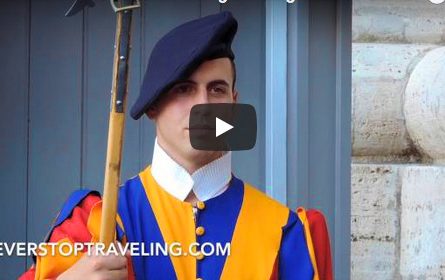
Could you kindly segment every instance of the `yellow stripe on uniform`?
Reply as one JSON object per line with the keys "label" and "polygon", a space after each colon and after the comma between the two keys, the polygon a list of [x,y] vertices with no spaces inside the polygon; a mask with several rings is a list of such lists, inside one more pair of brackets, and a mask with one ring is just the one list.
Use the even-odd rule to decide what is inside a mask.
{"label": "yellow stripe on uniform", "polygon": [[[64,238],[56,242],[58,243],[54,247],[55,254],[52,254],[52,250],[50,245],[44,245],[47,253],[44,257],[37,254],[37,260],[35,278],[37,280],[51,279],[57,277],[73,265],[82,257],[84,253],[80,252],[76,256],[75,254],[65,255],[58,254],[60,246],[65,246],[67,245],[61,245],[67,243],[73,249],[73,242],[68,238]],[[62,247],[67,248],[69,247]]]}
{"label": "yellow stripe on uniform", "polygon": [[[193,210],[190,203],[181,201],[169,194],[157,184],[151,174],[151,168],[149,167],[142,171],[139,175],[162,235],[166,244],[170,245],[177,242],[182,248],[182,252],[188,252],[191,243],[196,242],[195,233],[195,226]],[[196,261],[195,257],[190,255],[184,256],[170,256],[176,275],[178,279],[196,279]]]}
{"label": "yellow stripe on uniform", "polygon": [[242,205],[231,243],[230,254],[227,258],[222,274],[221,279],[225,279],[229,280],[236,279],[269,279],[273,271],[275,260],[279,252],[282,234],[282,228],[287,222],[289,214],[289,209],[275,201],[271,199],[261,192],[249,185],[245,183],[244,192],[244,196]]}
{"label": "yellow stripe on uniform", "polygon": [[309,222],[307,219],[306,210],[302,207],[297,208],[297,213],[299,218],[303,224],[307,245],[309,252],[311,261],[314,271],[314,276],[313,280],[319,280],[319,276],[317,266],[315,253],[311,235],[310,231]]}

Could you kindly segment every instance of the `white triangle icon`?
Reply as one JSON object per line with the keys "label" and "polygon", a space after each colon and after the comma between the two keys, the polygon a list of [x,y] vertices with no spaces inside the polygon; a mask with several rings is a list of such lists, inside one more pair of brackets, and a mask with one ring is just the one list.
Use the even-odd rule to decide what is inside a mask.
{"label": "white triangle icon", "polygon": [[222,120],[217,117],[216,116],[215,122],[216,120],[216,137],[217,137],[226,132],[232,129],[233,127],[233,126]]}

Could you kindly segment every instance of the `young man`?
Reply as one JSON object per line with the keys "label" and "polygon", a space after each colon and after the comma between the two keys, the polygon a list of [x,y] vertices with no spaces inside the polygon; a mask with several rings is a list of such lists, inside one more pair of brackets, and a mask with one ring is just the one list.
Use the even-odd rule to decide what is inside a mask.
{"label": "young man", "polygon": [[[175,244],[185,254],[175,255],[134,256],[87,254],[76,256],[37,256],[36,265],[29,274],[34,279],[142,279],[318,279],[318,273],[310,237],[298,215],[241,180],[231,173],[231,152],[195,150],[190,143],[190,129],[199,129],[189,127],[190,110],[195,104],[218,103],[236,103],[238,94],[235,88],[236,72],[231,44],[237,29],[237,22],[228,11],[184,23],[166,34],[156,45],[151,55],[139,97],[131,110],[131,117],[138,119],[145,114],[156,124],[156,136],[152,164],[121,187],[119,193],[117,239],[124,244],[130,243],[159,244]],[[100,195],[95,191],[81,190],[72,194],[63,207],[47,240],[54,242],[94,242],[98,240],[101,208]],[[231,254],[205,254],[205,247],[214,248],[227,245]]]}

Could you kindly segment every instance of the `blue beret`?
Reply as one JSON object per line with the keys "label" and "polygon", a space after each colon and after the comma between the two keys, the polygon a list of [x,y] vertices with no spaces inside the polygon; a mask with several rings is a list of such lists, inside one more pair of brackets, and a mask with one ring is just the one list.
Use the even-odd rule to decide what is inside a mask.
{"label": "blue beret", "polygon": [[211,15],[187,22],[175,28],[162,37],[155,46],[151,54],[141,88],[139,96],[131,109],[131,117],[136,120],[140,118],[160,95],[168,90],[179,80],[187,79],[199,66],[203,62],[207,60],[223,57],[227,57],[233,60],[234,55],[231,49],[231,44],[234,36],[237,30],[237,22],[230,12],[226,11],[217,14]]}

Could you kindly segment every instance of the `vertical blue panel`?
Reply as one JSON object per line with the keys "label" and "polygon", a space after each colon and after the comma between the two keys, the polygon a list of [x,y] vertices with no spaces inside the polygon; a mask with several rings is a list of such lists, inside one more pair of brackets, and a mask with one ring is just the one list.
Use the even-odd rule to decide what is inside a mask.
{"label": "vertical blue panel", "polygon": [[80,185],[81,131],[81,122],[79,117],[81,113],[82,71],[82,15],[69,18],[64,17],[65,10],[72,4],[71,0],[60,1],[31,1],[31,27],[30,94],[29,178],[28,231],[29,241],[41,241],[47,232],[52,220],[73,187]]}
{"label": "vertical blue panel", "polygon": [[[29,25],[28,18],[29,4],[27,0],[3,2],[0,11],[0,37],[2,41],[0,48],[0,60],[3,66],[0,77],[1,92],[0,113],[0,202],[1,207],[0,218],[2,222],[2,228],[0,232],[0,242],[26,242],[27,166],[28,97],[28,64],[29,52],[28,43]],[[22,257],[7,257],[4,250],[0,259],[1,279],[14,279],[25,269],[26,259]]]}
{"label": "vertical blue panel", "polygon": [[335,126],[336,130],[335,149],[335,210],[333,219],[335,220],[335,230],[334,228],[335,240],[334,245],[335,271],[337,279],[343,278],[348,279],[350,276],[350,270],[351,218],[351,152],[352,148],[351,139],[351,67],[352,40],[351,38],[352,30],[352,0],[337,0],[336,13],[337,30],[336,67],[336,96],[335,105],[336,111]]}
{"label": "vertical blue panel", "polygon": [[266,106],[266,190],[267,194],[284,204],[287,202],[287,141],[287,5],[286,1],[281,1],[267,0],[266,4]]}
{"label": "vertical blue panel", "polygon": [[320,209],[325,215],[328,223],[334,260],[336,279],[349,279],[350,265],[350,157],[351,141],[350,137],[351,51],[351,1],[319,1],[301,0],[289,9],[288,34],[289,76],[288,86],[290,94],[288,102],[289,116],[288,134],[289,192],[288,197],[293,208],[300,205],[307,207]]}
{"label": "vertical blue panel", "polygon": [[233,43],[233,48],[235,55],[235,62],[237,70],[237,78],[236,87],[239,93],[239,102],[253,105],[256,109],[258,126],[256,145],[253,150],[234,152],[232,160],[234,172],[241,178],[251,183],[260,189],[264,190],[265,184],[265,107],[265,89],[264,82],[265,78],[264,74],[265,64],[264,60],[265,50],[265,39],[264,35],[265,17],[265,8],[263,0],[236,1],[228,1],[224,4],[221,4],[222,10],[230,10],[239,22],[238,31]]}
{"label": "vertical blue panel", "polygon": [[108,1],[96,1],[96,6],[91,9],[87,9],[84,19],[84,51],[83,55],[84,61],[83,73],[84,83],[84,90],[82,104],[83,110],[82,115],[78,115],[78,119],[83,121],[82,134],[82,185],[102,191],[103,187],[107,142],[108,126],[110,106],[114,46],[115,34],[116,16],[111,7]]}
{"label": "vertical blue panel", "polygon": [[309,169],[308,165],[309,157],[308,149],[309,141],[309,109],[308,103],[309,95],[308,72],[309,63],[308,56],[308,1],[298,1],[288,6],[288,105],[288,175],[288,204],[293,210],[300,206],[309,207]]}
{"label": "vertical blue panel", "polygon": [[[336,101],[336,58],[335,54],[336,44],[336,1],[309,1],[309,98],[308,102],[309,114],[309,183],[309,206],[320,210],[326,215],[332,241],[335,245],[336,236],[333,230],[335,223],[334,219],[335,201],[335,149],[336,129],[335,125],[336,113],[334,105]],[[334,245],[332,249],[336,249]]]}
{"label": "vertical blue panel", "polygon": [[[308,102],[309,112],[309,180],[310,194],[309,196],[310,206],[321,210],[330,217],[333,217],[333,213],[335,204],[335,191],[334,187],[335,175],[335,149],[336,129],[335,125],[336,113],[334,105],[336,101],[336,78],[335,74],[336,68],[336,58],[335,54],[336,44],[336,15],[333,11],[337,10],[335,1],[309,1],[309,98]],[[328,219],[329,227],[333,229],[334,223],[334,219]]]}

